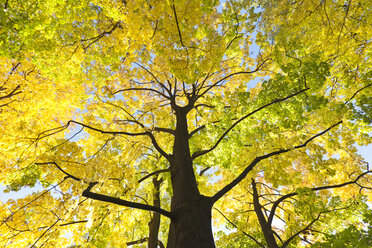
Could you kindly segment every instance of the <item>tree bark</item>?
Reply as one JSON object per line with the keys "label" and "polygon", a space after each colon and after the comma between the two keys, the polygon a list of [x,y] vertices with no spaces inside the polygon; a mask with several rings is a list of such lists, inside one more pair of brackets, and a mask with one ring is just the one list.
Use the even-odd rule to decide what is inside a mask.
{"label": "tree bark", "polygon": [[[160,219],[161,217],[159,213],[153,212],[151,222],[150,220],[149,227],[149,231],[148,248],[157,248],[158,246],[158,236],[160,224]],[[153,205],[160,208],[160,191],[159,193],[160,185],[163,180],[161,179],[158,180],[156,176],[153,179],[154,190],[155,188],[153,195]]]}
{"label": "tree bark", "polygon": [[261,228],[262,232],[263,232],[265,240],[268,246],[268,248],[279,248],[279,247],[276,241],[273,230],[272,231],[271,225],[266,219],[261,209],[262,206],[261,206],[259,202],[259,198],[257,190],[256,183],[252,177],[252,182],[253,196],[254,210],[259,221]]}
{"label": "tree bark", "polygon": [[170,168],[173,194],[171,202],[171,211],[172,215],[168,238],[167,248],[215,248],[211,222],[211,214],[212,202],[210,198],[200,195],[195,177],[192,160],[190,153],[189,142],[189,136],[187,124],[187,110],[184,108],[177,108],[175,112],[177,122],[175,132],[175,137],[173,149],[173,154],[170,163]]}
{"label": "tree bark", "polygon": [[214,240],[212,231],[211,220],[211,202],[209,198],[200,195],[200,198],[193,201],[186,202],[181,206],[172,205],[174,216],[171,221],[168,237],[168,243],[167,248],[215,248]]}

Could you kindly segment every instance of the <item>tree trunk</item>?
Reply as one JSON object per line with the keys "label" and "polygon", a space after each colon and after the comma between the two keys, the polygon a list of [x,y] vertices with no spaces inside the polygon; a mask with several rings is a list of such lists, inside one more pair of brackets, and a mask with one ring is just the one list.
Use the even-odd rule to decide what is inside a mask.
{"label": "tree trunk", "polygon": [[169,231],[167,248],[215,248],[212,231],[211,218],[211,210],[212,206],[210,198],[200,195],[197,185],[190,153],[189,142],[189,135],[187,125],[187,110],[184,108],[178,108],[176,111],[177,124],[176,122],[175,139],[173,149],[173,154],[170,163],[170,168],[173,193],[171,205],[172,218]]}
{"label": "tree trunk", "polygon": [[174,217],[171,221],[168,237],[168,243],[167,248],[215,248],[211,222],[211,206],[209,198],[200,195],[200,198],[193,201],[188,202],[173,209]]}
{"label": "tree trunk", "polygon": [[[158,236],[160,224],[160,221],[161,217],[159,213],[153,212],[152,214],[152,218],[149,224],[149,231],[148,248],[157,248],[158,246]],[[154,190],[153,197],[153,205],[160,208],[160,194],[159,189],[160,191],[160,186],[163,180],[161,179],[158,180],[156,176],[153,179]]]}
{"label": "tree trunk", "polygon": [[259,202],[259,198],[256,183],[252,177],[252,181],[253,197],[254,208],[255,212],[260,224],[262,232],[263,232],[265,240],[268,246],[268,248],[279,248],[275,238],[274,233],[271,226],[266,219],[261,209],[262,207]]}

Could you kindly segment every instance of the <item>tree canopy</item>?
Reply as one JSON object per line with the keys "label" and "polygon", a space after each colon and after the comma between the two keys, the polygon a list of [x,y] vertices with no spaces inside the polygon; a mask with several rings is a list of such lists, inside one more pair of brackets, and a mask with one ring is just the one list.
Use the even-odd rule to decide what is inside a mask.
{"label": "tree canopy", "polygon": [[311,0],[225,0],[98,0],[88,1],[52,0],[6,0],[0,10],[1,25],[0,34],[0,182],[10,192],[37,185],[44,188],[20,199],[9,200],[0,204],[0,247],[204,247],[341,247],[371,247],[372,168],[357,152],[357,147],[371,144],[372,102],[372,62],[371,58],[372,22],[371,5],[368,0],[341,1]]}

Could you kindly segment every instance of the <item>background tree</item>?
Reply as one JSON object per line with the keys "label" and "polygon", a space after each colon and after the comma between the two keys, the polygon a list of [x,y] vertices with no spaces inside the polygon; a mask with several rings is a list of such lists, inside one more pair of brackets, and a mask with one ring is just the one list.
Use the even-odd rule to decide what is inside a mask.
{"label": "background tree", "polygon": [[[371,101],[371,63],[370,59],[371,21],[367,1],[234,1],[98,1],[6,1],[1,12],[2,31],[1,56],[8,58],[3,61],[25,61],[35,68],[29,91],[36,95],[18,103],[17,113],[2,127],[1,181],[11,191],[39,183],[46,189],[18,200],[11,200],[1,206],[0,242],[5,247],[66,247],[70,245],[86,247],[122,247],[136,245],[179,247],[215,247],[212,231],[212,218],[216,227],[226,224],[235,228],[231,233],[219,232],[218,247],[295,247],[325,241],[336,231],[343,236],[348,228],[362,229],[370,200],[370,168],[357,153],[356,145],[370,145]],[[5,77],[25,74],[10,73],[17,63],[6,67]]]}

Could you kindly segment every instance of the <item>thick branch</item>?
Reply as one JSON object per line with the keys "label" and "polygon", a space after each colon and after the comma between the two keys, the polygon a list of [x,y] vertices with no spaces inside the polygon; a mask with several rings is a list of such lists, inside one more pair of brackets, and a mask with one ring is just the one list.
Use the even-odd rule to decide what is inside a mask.
{"label": "thick branch", "polygon": [[168,128],[156,127],[155,126],[153,130],[157,132],[163,132],[168,133],[174,135],[175,135],[175,130]]}
{"label": "thick branch", "polygon": [[237,125],[241,122],[257,112],[276,103],[282,102],[309,90],[311,88],[306,88],[304,89],[299,91],[295,93],[289,95],[283,98],[276,99],[273,101],[260,107],[253,111],[247,114],[239,119],[226,130],[212,147],[209,149],[197,152],[196,152],[192,155],[192,159],[194,159],[198,157],[208,153],[214,150],[229,132]]}
{"label": "thick branch", "polygon": [[[128,201],[117,198],[96,193],[89,191],[99,182],[91,182],[87,188],[87,189],[83,191],[82,195],[88,198],[116,204],[128,207],[134,208],[151,211],[159,213],[170,218],[171,218],[171,213],[165,210],[149,205],[138,203]],[[35,163],[40,165],[47,164],[52,164],[54,165],[68,177],[65,178],[71,178],[77,181],[81,181],[82,179],[72,175],[61,168],[57,163],[53,162],[47,162],[43,163]]]}
{"label": "thick branch", "polygon": [[139,209],[143,210],[156,212],[165,216],[169,218],[172,218],[172,214],[169,212],[163,209],[156,207],[150,205],[132,202],[109,196],[97,193],[91,192],[92,187],[98,183],[91,183],[86,190],[83,191],[82,196],[92,199],[99,200],[99,201],[108,202],[127,207]]}
{"label": "thick branch", "polygon": [[266,242],[270,248],[278,248],[271,226],[272,225],[269,225],[261,209],[262,207],[259,201],[259,197],[256,185],[256,183],[252,177],[252,182],[253,196],[253,200],[254,210],[259,221],[260,226],[265,238]]}
{"label": "thick branch", "polygon": [[[149,223],[149,231],[148,248],[157,248],[158,246],[158,238],[160,225],[161,217],[159,213],[154,213],[152,216],[151,220]],[[160,208],[161,207],[160,194],[160,187],[163,181],[161,177],[158,181],[157,177],[154,177],[152,181],[153,181],[153,185],[155,190],[153,193],[153,206]]]}
{"label": "thick branch", "polygon": [[142,178],[138,180],[138,183],[140,183],[150,177],[154,175],[161,174],[159,173],[169,172],[170,170],[168,167],[167,169],[163,169],[155,171],[151,173],[150,173]]}
{"label": "thick branch", "polygon": [[256,158],[242,171],[240,175],[215,194],[212,198],[212,202],[214,203],[217,201],[228,192],[243,180],[246,176],[260,161],[273,156],[289,152],[290,151],[305,147],[308,143],[317,137],[324,134],[333,128],[337,126],[342,123],[342,120],[323,131],[313,136],[307,140],[302,144],[294,147],[290,149],[282,149],[260,156]]}
{"label": "thick branch", "polygon": [[206,125],[201,125],[203,126],[198,127],[189,133],[189,139],[195,134],[200,131],[206,128]]}
{"label": "thick branch", "polygon": [[212,167],[207,167],[205,168],[199,172],[199,176],[202,176],[205,172],[211,168]]}

